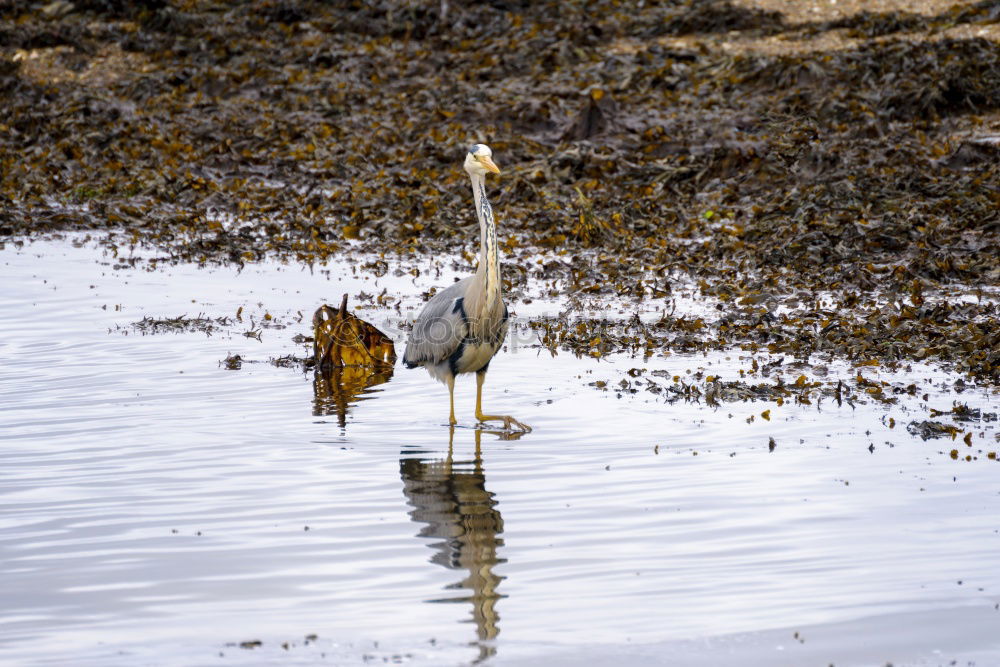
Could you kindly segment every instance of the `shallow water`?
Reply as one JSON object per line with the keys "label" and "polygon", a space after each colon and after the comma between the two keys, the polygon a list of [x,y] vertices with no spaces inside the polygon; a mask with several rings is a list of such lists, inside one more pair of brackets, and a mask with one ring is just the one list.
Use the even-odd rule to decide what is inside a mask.
{"label": "shallow water", "polygon": [[[490,366],[485,408],[513,414],[536,429],[518,439],[473,429],[474,380],[461,377],[456,394],[459,428],[447,428],[447,391],[421,371],[401,368],[342,410],[300,370],[253,362],[309,350],[291,337],[308,333],[315,307],[361,291],[398,297],[402,308],[357,311],[399,341],[406,335],[398,326],[429,286],[452,280],[452,270],[376,277],[353,262],[311,269],[273,263],[243,269],[122,263],[89,245],[57,240],[0,249],[0,578],[0,661],[27,664],[360,664],[385,661],[412,664],[680,664],[945,664],[955,658],[1000,665],[1000,466],[984,454],[998,449],[996,422],[972,423],[973,442],[915,439],[904,425],[956,400],[996,412],[997,398],[979,390],[945,391],[955,379],[923,367],[900,374],[929,394],[888,406],[667,403],[651,394],[620,395],[588,384],[600,379],[615,387],[629,368],[734,375],[750,365],[745,353],[592,360],[540,350],[522,330]],[[145,317],[233,317],[242,306],[241,319],[212,331],[146,334],[132,325]],[[559,311],[558,299],[514,306],[520,316]],[[229,371],[221,361],[238,353],[246,363]],[[951,459],[953,447],[975,460]]]}

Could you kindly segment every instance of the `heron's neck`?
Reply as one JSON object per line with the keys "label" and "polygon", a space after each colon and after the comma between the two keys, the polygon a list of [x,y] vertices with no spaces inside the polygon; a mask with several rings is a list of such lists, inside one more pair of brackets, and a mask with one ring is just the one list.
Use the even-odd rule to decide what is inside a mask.
{"label": "heron's neck", "polygon": [[476,274],[485,280],[485,298],[481,306],[486,310],[490,309],[500,300],[500,275],[499,256],[495,224],[490,204],[486,196],[484,176],[472,173],[471,177],[477,216],[480,222],[481,236],[481,248],[480,261]]}

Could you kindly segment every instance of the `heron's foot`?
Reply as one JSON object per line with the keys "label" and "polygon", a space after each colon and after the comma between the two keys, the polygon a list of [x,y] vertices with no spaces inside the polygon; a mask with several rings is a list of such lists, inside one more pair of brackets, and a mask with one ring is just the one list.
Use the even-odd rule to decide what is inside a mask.
{"label": "heron's foot", "polygon": [[449,426],[453,427],[457,424],[457,420],[454,415],[450,415],[449,420]]}
{"label": "heron's foot", "polygon": [[479,422],[494,421],[502,421],[506,430],[518,430],[524,432],[531,432],[533,428],[509,415],[488,415],[477,412],[476,417]]}

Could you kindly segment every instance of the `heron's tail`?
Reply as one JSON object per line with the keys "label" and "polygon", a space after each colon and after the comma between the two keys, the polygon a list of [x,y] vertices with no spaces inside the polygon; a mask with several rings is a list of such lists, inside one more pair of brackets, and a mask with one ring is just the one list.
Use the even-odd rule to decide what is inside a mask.
{"label": "heron's tail", "polygon": [[408,344],[406,348],[402,357],[402,362],[405,367],[409,369],[415,368],[420,365],[420,362],[416,360],[410,358],[410,345]]}

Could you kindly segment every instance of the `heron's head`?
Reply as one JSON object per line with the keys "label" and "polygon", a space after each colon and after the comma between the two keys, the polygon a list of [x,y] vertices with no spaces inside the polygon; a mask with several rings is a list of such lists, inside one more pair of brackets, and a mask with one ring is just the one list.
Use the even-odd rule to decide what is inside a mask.
{"label": "heron's head", "polygon": [[500,170],[492,160],[492,152],[490,148],[484,144],[475,144],[470,148],[465,160],[464,166],[466,171],[471,175],[476,174],[483,176],[488,172],[492,172],[496,174],[501,174]]}

